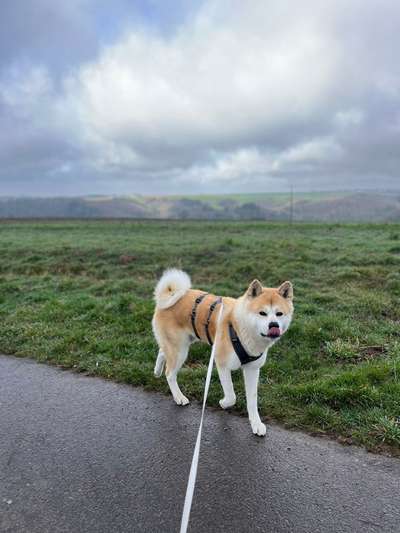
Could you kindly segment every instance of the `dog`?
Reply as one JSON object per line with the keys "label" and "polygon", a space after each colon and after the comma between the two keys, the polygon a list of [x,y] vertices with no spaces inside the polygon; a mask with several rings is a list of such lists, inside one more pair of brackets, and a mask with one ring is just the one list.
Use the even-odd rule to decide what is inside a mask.
{"label": "dog", "polygon": [[154,294],[156,305],[152,323],[153,330],[159,349],[154,371],[155,377],[160,377],[165,367],[165,373],[168,384],[176,404],[185,406],[189,401],[180,390],[177,380],[178,373],[186,359],[190,345],[196,341],[202,341],[215,346],[215,360],[224,396],[219,403],[224,410],[235,405],[236,399],[230,372],[241,368],[244,376],[248,416],[253,434],[264,437],[267,428],[259,416],[257,402],[257,392],[260,369],[265,363],[268,350],[288,330],[293,314],[293,287],[291,281],[286,281],[277,288],[264,288],[258,279],[253,280],[244,294],[238,298],[219,297],[191,287],[191,280],[187,273],[177,269],[170,269],[165,271],[156,286]]}

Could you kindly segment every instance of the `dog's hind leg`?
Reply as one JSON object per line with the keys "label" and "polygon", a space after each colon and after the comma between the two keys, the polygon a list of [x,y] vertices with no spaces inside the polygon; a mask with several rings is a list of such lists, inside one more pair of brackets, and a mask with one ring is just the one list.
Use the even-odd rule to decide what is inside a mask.
{"label": "dog's hind leg", "polygon": [[164,347],[163,351],[165,355],[166,363],[166,378],[172,394],[177,405],[187,405],[189,402],[188,398],[184,396],[179,387],[177,380],[177,374],[185,361],[187,356],[190,343],[189,339],[186,337],[179,339],[179,342],[173,344],[169,343]]}
{"label": "dog's hind leg", "polygon": [[165,357],[163,352],[160,348],[157,358],[154,369],[154,373],[155,377],[161,377],[165,364]]}
{"label": "dog's hind leg", "polygon": [[236,397],[232,382],[231,371],[230,369],[217,365],[217,368],[221,385],[223,389],[224,394],[224,398],[219,401],[220,406],[224,409],[231,407],[236,403]]}

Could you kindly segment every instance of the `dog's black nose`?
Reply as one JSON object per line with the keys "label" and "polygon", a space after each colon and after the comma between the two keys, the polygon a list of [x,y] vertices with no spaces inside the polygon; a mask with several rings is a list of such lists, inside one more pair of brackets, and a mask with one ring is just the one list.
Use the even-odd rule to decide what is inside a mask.
{"label": "dog's black nose", "polygon": [[279,324],[276,322],[270,322],[268,327],[270,328],[268,329],[275,328],[279,328]]}

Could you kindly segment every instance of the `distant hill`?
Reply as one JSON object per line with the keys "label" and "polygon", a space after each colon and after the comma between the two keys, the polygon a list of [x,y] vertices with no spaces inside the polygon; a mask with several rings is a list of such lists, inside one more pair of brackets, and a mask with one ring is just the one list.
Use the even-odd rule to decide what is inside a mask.
{"label": "distant hill", "polygon": [[[291,208],[290,195],[281,193],[256,193],[250,194],[182,196],[126,196],[122,197],[104,196],[41,198],[14,198],[6,197],[0,198],[0,218],[127,218],[184,219],[232,219],[239,220],[248,219],[285,221],[290,218]],[[293,206],[293,220],[298,221],[347,221],[351,222],[364,221],[384,222],[389,221],[400,221],[400,192],[330,192],[328,193],[300,193],[294,195]]]}

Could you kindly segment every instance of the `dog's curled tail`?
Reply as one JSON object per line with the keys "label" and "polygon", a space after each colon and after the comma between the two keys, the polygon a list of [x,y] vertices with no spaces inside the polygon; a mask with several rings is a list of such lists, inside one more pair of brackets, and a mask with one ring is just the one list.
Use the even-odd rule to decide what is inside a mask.
{"label": "dog's curled tail", "polygon": [[166,309],[174,305],[178,300],[182,298],[187,291],[191,288],[191,280],[187,273],[178,269],[168,269],[163,274],[156,286],[154,294],[156,304],[159,309]]}

